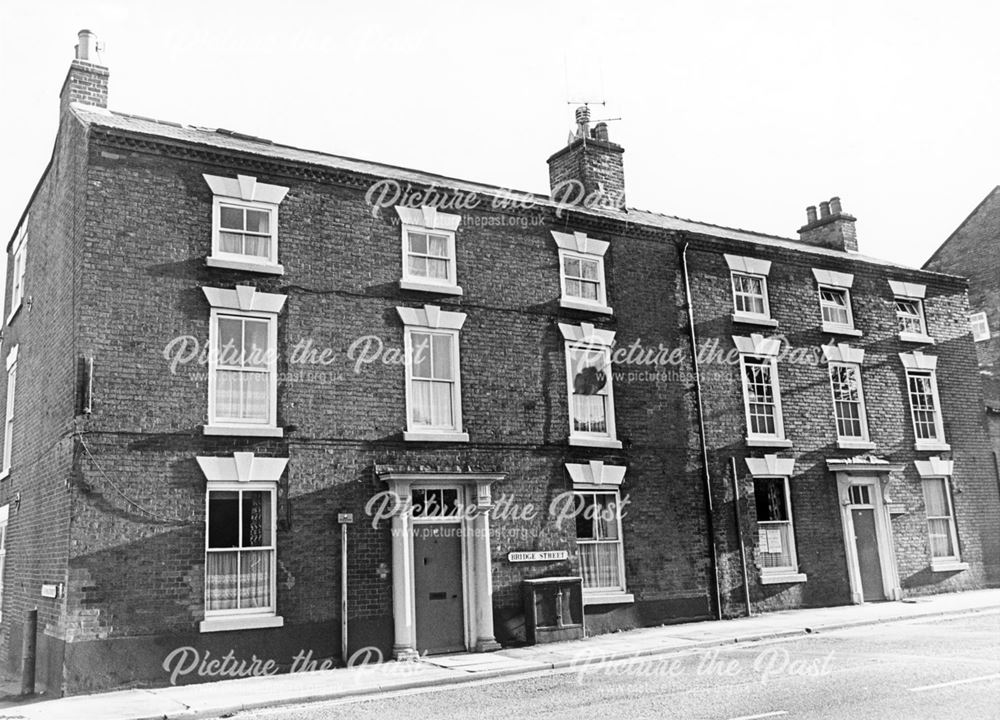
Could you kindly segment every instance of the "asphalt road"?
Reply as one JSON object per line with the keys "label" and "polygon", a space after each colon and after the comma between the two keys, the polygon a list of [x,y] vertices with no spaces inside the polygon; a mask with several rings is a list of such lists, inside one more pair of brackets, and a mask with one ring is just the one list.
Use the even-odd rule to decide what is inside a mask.
{"label": "asphalt road", "polygon": [[1000,720],[1000,614],[980,614],[948,619],[930,618],[815,634],[800,639],[753,643],[585,666],[573,669],[464,684],[458,688],[405,691],[370,700],[342,700],[236,714],[237,720],[324,720],[341,718],[383,720],[387,718],[505,720],[524,718],[591,718],[670,718],[726,720],[817,718],[924,720],[942,718]]}

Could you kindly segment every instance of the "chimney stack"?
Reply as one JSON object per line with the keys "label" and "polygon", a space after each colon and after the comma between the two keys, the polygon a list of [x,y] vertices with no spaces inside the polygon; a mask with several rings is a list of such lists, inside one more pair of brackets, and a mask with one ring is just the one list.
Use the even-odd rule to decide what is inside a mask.
{"label": "chimney stack", "polygon": [[83,29],[78,34],[79,41],[75,48],[75,56],[71,64],[60,94],[60,109],[61,115],[67,112],[70,103],[74,102],[103,108],[107,108],[109,70],[98,61],[97,53],[99,48],[95,34],[89,30]]}
{"label": "chimney stack", "polygon": [[843,212],[841,201],[839,197],[834,197],[827,201],[819,203],[820,215],[817,219],[815,206],[808,206],[807,211],[807,224],[799,229],[800,241],[809,245],[844,251],[857,252],[858,248],[855,225],[856,220],[854,216]]}
{"label": "chimney stack", "polygon": [[560,203],[608,209],[625,210],[623,159],[623,147],[609,140],[607,124],[601,121],[591,129],[589,108],[584,105],[575,110],[576,130],[571,136],[568,145],[551,156],[548,160],[552,200]]}

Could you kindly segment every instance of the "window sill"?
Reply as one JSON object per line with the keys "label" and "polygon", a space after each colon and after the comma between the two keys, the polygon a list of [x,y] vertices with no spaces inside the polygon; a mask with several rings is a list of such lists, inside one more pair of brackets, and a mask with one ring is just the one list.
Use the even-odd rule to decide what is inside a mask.
{"label": "window sill", "polygon": [[940,442],[923,442],[919,441],[915,443],[914,449],[918,451],[950,451],[951,447],[948,443]]}
{"label": "window sill", "polygon": [[19,311],[22,306],[23,302],[19,301],[17,305],[11,311],[8,316],[6,320],[6,324],[10,325]]}
{"label": "window sill", "polygon": [[205,619],[199,623],[199,631],[203,633],[268,628],[283,627],[284,623],[283,617],[274,615],[262,616],[247,615],[243,616],[222,617]]}
{"label": "window sill", "polygon": [[217,436],[237,436],[260,437],[283,437],[283,428],[278,427],[258,426],[218,425],[203,425],[204,435]]}
{"label": "window sill", "polygon": [[265,263],[228,259],[210,256],[206,258],[206,264],[210,267],[257,272],[267,274],[280,275],[284,275],[284,268],[281,264]]}
{"label": "window sill", "polygon": [[733,322],[737,323],[750,324],[774,328],[778,327],[778,321],[768,317],[734,312],[732,315]]}
{"label": "window sill", "polygon": [[843,449],[848,449],[871,450],[876,448],[876,444],[870,441],[854,440],[844,440],[838,439],[837,444],[838,448]]}
{"label": "window sill", "polygon": [[464,294],[461,287],[456,285],[449,285],[433,283],[428,283],[410,280],[399,280],[399,287],[404,290],[408,290],[460,296]]}
{"label": "window sill", "polygon": [[760,579],[760,583],[764,585],[802,583],[807,581],[807,575],[803,573],[788,572],[776,573],[762,573]]}
{"label": "window sill", "polygon": [[413,442],[469,442],[469,437],[468,433],[462,432],[405,431],[404,431],[403,436],[404,441]]}
{"label": "window sill", "polygon": [[596,592],[592,594],[584,592],[582,596],[582,600],[585,607],[589,605],[600,605],[627,604],[634,603],[634,595],[630,593],[610,591],[608,592]]}
{"label": "window sill", "polygon": [[905,332],[899,332],[899,341],[922,344],[935,344],[935,340],[930,336],[922,334],[918,334]]}
{"label": "window sill", "polygon": [[969,569],[969,563],[955,560],[942,560],[936,561],[932,560],[931,565],[931,572],[957,572]]}
{"label": "window sill", "polygon": [[0,481],[2,481],[6,479],[10,476],[11,470],[12,469],[8,468],[0,472]]}
{"label": "window sill", "polygon": [[784,439],[770,438],[751,438],[747,437],[746,441],[747,447],[766,447],[791,448],[793,445],[792,441]]}
{"label": "window sill", "polygon": [[585,301],[569,298],[561,298],[559,307],[610,315],[614,314],[612,308],[596,303],[589,303]]}
{"label": "window sill", "polygon": [[606,448],[615,449],[622,449],[622,443],[616,439],[606,438],[600,438],[578,437],[570,436],[568,441],[571,446]]}
{"label": "window sill", "polygon": [[837,325],[824,322],[822,325],[822,331],[826,333],[844,335],[856,337],[860,337],[864,334],[855,328],[841,325]]}

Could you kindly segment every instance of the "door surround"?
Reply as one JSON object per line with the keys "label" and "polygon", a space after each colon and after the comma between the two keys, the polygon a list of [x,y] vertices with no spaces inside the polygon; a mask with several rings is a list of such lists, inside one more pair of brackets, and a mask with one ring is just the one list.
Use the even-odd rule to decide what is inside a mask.
{"label": "door surround", "polygon": [[835,472],[851,599],[853,604],[860,604],[864,602],[859,560],[857,554],[854,525],[851,511],[854,506],[850,496],[850,487],[855,486],[868,486],[870,499],[874,514],[876,537],[881,567],[883,596],[889,600],[900,600],[902,596],[899,580],[891,522],[888,507],[890,500],[887,495],[889,473],[902,471],[903,465],[893,464],[870,456],[845,460],[827,460],[828,469]]}
{"label": "door surround", "polygon": [[459,504],[464,510],[454,522],[459,525],[462,538],[462,561],[465,628],[465,646],[468,651],[487,652],[501,649],[494,636],[492,593],[492,575],[489,524],[489,512],[492,507],[491,483],[503,480],[506,476],[501,473],[420,472],[416,473],[384,472],[378,475],[388,486],[388,490],[404,501],[398,504],[391,518],[393,604],[394,632],[393,657],[399,661],[418,657],[416,645],[413,545],[414,518],[409,510],[409,499],[414,488],[437,488],[458,489]]}

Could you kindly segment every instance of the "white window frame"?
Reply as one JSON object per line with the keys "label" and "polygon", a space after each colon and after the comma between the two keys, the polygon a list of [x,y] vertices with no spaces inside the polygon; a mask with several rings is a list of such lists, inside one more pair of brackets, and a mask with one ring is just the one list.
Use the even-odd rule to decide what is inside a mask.
{"label": "white window frame", "polygon": [[23,302],[26,269],[27,232],[29,216],[26,215],[18,230],[16,237],[12,246],[11,298],[10,309],[6,322],[8,326],[13,320]]}
{"label": "white window frame", "polygon": [[[911,353],[899,353],[905,372],[905,389],[911,413],[911,426],[914,433],[915,445],[915,450],[950,450],[950,445],[946,442],[943,421],[943,411],[936,381],[936,369],[937,357],[925,355],[918,350]],[[917,422],[910,383],[912,376],[930,377],[931,396],[934,403],[934,414],[935,438],[929,439],[920,439],[917,430]]]}
{"label": "white window frame", "polygon": [[[614,391],[611,350],[614,340],[615,332],[595,329],[592,324],[586,323],[577,326],[560,323],[559,327],[565,341],[564,348],[567,393],[568,443],[575,446],[598,447],[620,449],[622,445],[616,433]],[[603,433],[578,431],[574,429],[574,371],[572,353],[579,350],[603,354],[604,364],[607,369],[606,387],[605,422],[607,430]]]}
{"label": "white window frame", "polygon": [[[567,233],[551,231],[558,249],[560,284],[560,307],[610,315],[614,313],[607,301],[607,288],[604,258],[610,246],[609,242],[592,238],[581,232]],[[578,259],[582,261],[597,263],[598,297],[596,301],[568,294],[565,264],[566,259]]]}
{"label": "white window frame", "polygon": [[10,504],[5,504],[0,509],[0,622],[2,622],[3,616],[3,608],[5,596],[5,579],[7,548],[7,538],[9,527],[9,514]]}
{"label": "white window frame", "polygon": [[[820,318],[823,332],[828,333],[855,336],[863,335],[855,326],[855,319],[853,313],[851,290],[853,283],[853,274],[813,268],[813,274],[817,283],[817,298],[819,302]],[[835,307],[840,310],[840,305],[834,305],[824,300],[822,296],[824,291],[830,291],[843,294],[847,316],[847,322],[843,323],[827,321],[823,316],[823,312],[826,307]]]}
{"label": "white window frame", "polygon": [[[276,579],[277,564],[276,560],[277,550],[276,524],[277,514],[277,483],[241,482],[212,482],[207,485],[205,493],[205,552],[206,556],[205,569],[205,604],[204,617],[207,624],[222,618],[232,619],[238,623],[242,618],[253,617],[273,618],[277,616]],[[214,610],[209,610],[207,593],[208,583],[208,554],[215,552],[236,552],[239,559],[239,553],[244,550],[270,550],[270,585],[269,594],[272,604],[266,608],[253,608]],[[233,548],[210,549],[209,544],[209,534],[210,520],[209,515],[210,495],[215,492],[238,492],[239,517],[242,518],[242,494],[246,492],[267,492],[270,496],[271,514],[271,526],[270,530],[271,544],[267,546],[245,547],[241,544]],[[238,531],[242,533],[242,522],[238,522]],[[241,623],[238,627],[247,627]]]}
{"label": "white window frame", "polygon": [[[783,415],[777,369],[777,361],[775,357],[751,354],[740,354],[740,360],[741,380],[742,384],[746,425],[748,442],[765,441],[784,441]],[[748,360],[754,365],[767,366],[769,370],[771,390],[774,399],[773,408],[775,432],[771,434],[753,432],[752,427],[750,407],[749,382],[747,375]]]}
{"label": "white window frame", "polygon": [[[954,567],[961,563],[961,554],[959,546],[954,509],[951,496],[950,477],[943,476],[927,476],[921,478],[922,488],[925,505],[925,517],[928,535],[928,547],[931,554],[932,570],[961,569]],[[930,543],[930,524],[932,520],[947,520],[949,536],[954,553],[948,556],[934,556],[932,547]],[[931,516],[927,510],[927,487],[928,483],[941,483],[948,512],[948,516]]]}
{"label": "white window frame", "polygon": [[[463,429],[461,386],[460,341],[460,332],[467,316],[463,313],[442,311],[439,306],[426,305],[422,308],[397,307],[397,311],[404,325],[406,426],[403,436],[404,441],[429,442],[469,442],[469,436]],[[453,427],[438,427],[418,425],[414,422],[413,373],[412,363],[414,350],[412,340],[412,333],[447,335],[451,337],[453,378],[452,409]]]}
{"label": "white window frame", "polygon": [[[768,278],[771,265],[771,261],[755,258],[725,254],[724,257],[730,270],[730,284],[732,296],[733,308],[732,318],[734,322],[776,327],[778,323],[772,319],[769,301]],[[737,298],[738,293],[736,285],[737,276],[759,280],[761,285],[763,313],[750,312],[738,309]]]}
{"label": "white window frame", "polygon": [[[222,177],[202,174],[213,193],[211,253],[206,260],[207,266],[279,275],[284,274],[284,268],[278,261],[278,207],[288,191],[286,187],[257,182],[256,177],[239,175],[235,178]],[[263,211],[269,213],[269,229],[270,233],[269,254],[267,258],[239,253],[222,252],[220,240],[221,207],[224,205],[237,208]]]}
{"label": "white window frame", "polygon": [[[401,289],[451,295],[462,295],[464,290],[458,285],[457,267],[456,232],[461,219],[459,215],[444,213],[431,206],[416,208],[397,206],[395,208],[401,224],[401,257],[402,265],[399,285]],[[436,235],[445,237],[447,246],[448,276],[447,281],[409,274],[409,236],[410,232]]]}
{"label": "white window frame", "polygon": [[14,346],[9,352],[6,360],[7,376],[7,384],[2,464],[0,471],[0,479],[8,477],[11,471],[12,461],[13,432],[15,413],[16,385],[18,346]]}
{"label": "white window frame", "polygon": [[[788,529],[789,555],[791,562],[786,566],[773,566],[767,567],[762,564],[758,564],[762,584],[771,584],[791,582],[802,582],[805,578],[799,573],[793,511],[791,499],[789,477],[785,475],[753,475],[755,524],[758,532],[755,538],[755,545],[760,555],[759,540],[759,531],[775,525],[787,525]],[[757,480],[777,480],[782,483],[785,503],[785,511],[788,521],[762,521],[756,515],[756,484]]]}
{"label": "white window frame", "polygon": [[281,627],[284,623],[283,618],[277,614],[277,504],[276,506],[278,482],[288,463],[288,458],[258,457],[252,452],[237,452],[230,456],[198,456],[196,459],[206,478],[205,507],[205,530],[204,549],[206,557],[203,587],[208,588],[208,579],[209,491],[271,491],[272,550],[271,591],[272,607],[266,609],[254,608],[243,610],[207,610],[207,595],[204,599],[205,618],[199,625],[199,632],[212,632],[273,627]]}
{"label": "white window frame", "polygon": [[[226,290],[215,288],[202,288],[211,306],[209,322],[208,385],[208,422],[204,427],[204,435],[218,435],[278,437],[283,436],[283,429],[277,426],[277,317],[287,296],[257,292],[252,286],[240,286],[235,290]],[[219,319],[224,317],[260,320],[268,322],[268,343],[267,370],[269,387],[268,418],[263,422],[243,422],[218,416],[216,409],[217,382],[216,377],[219,367],[217,345]]]}
{"label": "white window frame", "polygon": [[[574,504],[578,497],[603,495],[612,496],[614,500],[616,513],[617,540],[585,539],[576,538],[577,545],[616,545],[617,551],[616,555],[618,568],[618,576],[622,582],[617,586],[583,586],[583,595],[597,596],[612,595],[621,596],[626,594],[627,584],[625,571],[624,544],[621,519],[621,499],[619,487],[609,487],[598,489],[586,489],[574,487]],[[597,518],[593,516],[591,520],[595,536],[597,534],[596,530]]]}
{"label": "white window frame", "polygon": [[[861,368],[860,363],[837,361],[831,361],[828,365],[828,373],[835,424],[839,447],[859,447],[868,448],[873,447],[870,441],[867,411],[863,387]],[[844,368],[856,374],[858,395],[858,407],[861,436],[845,436],[840,433],[840,420],[837,410],[838,401],[835,394],[834,373],[834,368]]]}
{"label": "white window frame", "polygon": [[984,312],[978,312],[969,315],[969,320],[972,336],[974,342],[988,341],[991,337],[991,331],[989,326],[988,315]]}

